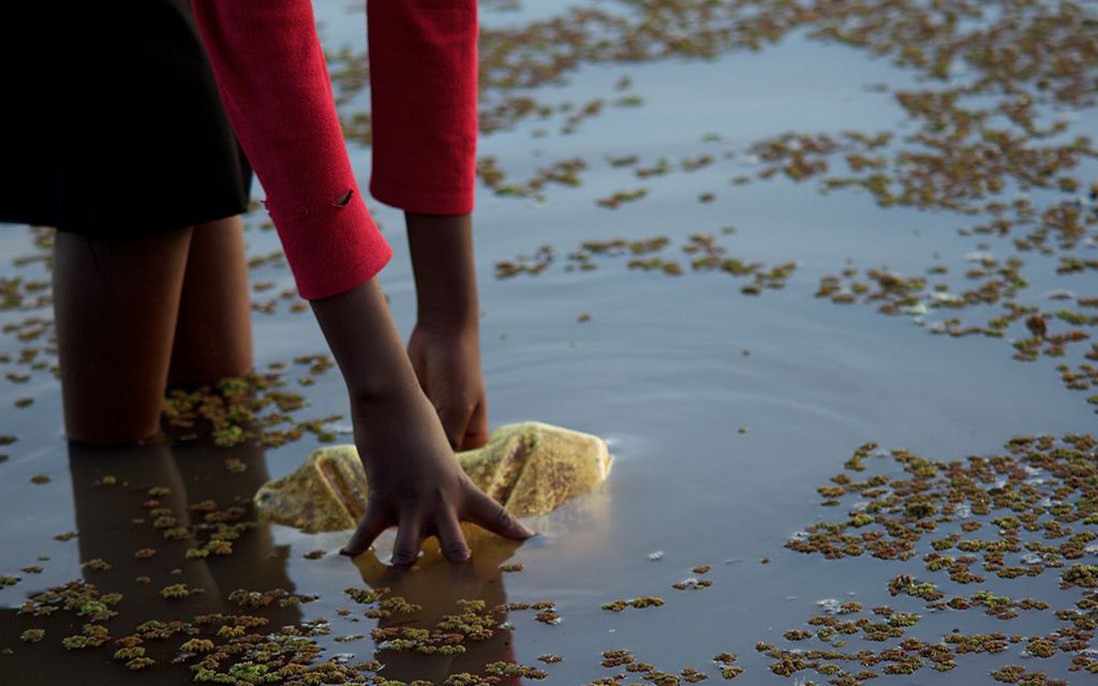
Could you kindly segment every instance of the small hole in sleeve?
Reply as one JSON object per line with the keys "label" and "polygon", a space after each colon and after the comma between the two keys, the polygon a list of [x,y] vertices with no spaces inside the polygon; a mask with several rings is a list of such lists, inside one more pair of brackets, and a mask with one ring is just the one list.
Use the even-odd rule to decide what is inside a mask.
{"label": "small hole in sleeve", "polygon": [[351,189],[341,196],[335,201],[335,206],[342,208],[347,206],[353,197],[354,195],[354,191],[355,190]]}

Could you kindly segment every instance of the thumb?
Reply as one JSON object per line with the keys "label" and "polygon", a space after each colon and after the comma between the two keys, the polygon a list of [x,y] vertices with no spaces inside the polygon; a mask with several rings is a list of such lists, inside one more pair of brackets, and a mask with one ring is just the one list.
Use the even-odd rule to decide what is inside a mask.
{"label": "thumb", "polygon": [[461,447],[464,438],[474,409],[462,404],[450,404],[436,408],[444,431],[452,449],[456,451]]}
{"label": "thumb", "polygon": [[486,407],[486,401],[482,398],[473,411],[461,439],[460,450],[470,450],[482,447],[488,443],[488,423]]}

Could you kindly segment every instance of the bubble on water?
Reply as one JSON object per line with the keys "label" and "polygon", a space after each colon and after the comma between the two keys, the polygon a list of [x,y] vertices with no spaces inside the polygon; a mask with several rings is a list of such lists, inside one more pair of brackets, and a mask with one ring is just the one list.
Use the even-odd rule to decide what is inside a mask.
{"label": "bubble on water", "polygon": [[1044,563],[1044,559],[1040,554],[1030,552],[1021,556],[1021,563],[1029,565],[1036,565]]}
{"label": "bubble on water", "polygon": [[942,303],[954,304],[963,303],[964,299],[963,297],[955,294],[942,292],[931,292],[929,295],[932,300]]}
{"label": "bubble on water", "polygon": [[964,519],[969,519],[972,515],[972,507],[967,503],[959,503],[954,508],[954,514],[957,518]]}
{"label": "bubble on water", "polygon": [[648,554],[648,559],[652,561],[657,561],[662,560],[665,554],[663,550],[658,550]]}
{"label": "bubble on water", "polygon": [[994,261],[994,255],[987,251],[975,251],[964,254],[964,260],[970,262],[977,262]]}
{"label": "bubble on water", "polygon": [[809,532],[802,530],[800,530],[793,533],[790,537],[792,540],[801,541],[805,541],[809,540],[810,536]]}
{"label": "bubble on water", "polygon": [[821,600],[817,601],[817,605],[821,610],[823,612],[830,615],[838,613],[841,608],[841,604],[840,601],[834,598],[826,598]]}

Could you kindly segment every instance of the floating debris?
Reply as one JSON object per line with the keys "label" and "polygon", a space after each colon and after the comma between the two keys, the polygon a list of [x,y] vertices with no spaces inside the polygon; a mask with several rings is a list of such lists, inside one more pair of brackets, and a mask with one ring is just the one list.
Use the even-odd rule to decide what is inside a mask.
{"label": "floating debris", "polygon": [[629,607],[637,609],[641,609],[653,607],[659,607],[665,604],[663,599],[655,596],[644,596],[628,600],[616,600],[601,606],[603,610],[607,610],[613,612],[620,612]]}

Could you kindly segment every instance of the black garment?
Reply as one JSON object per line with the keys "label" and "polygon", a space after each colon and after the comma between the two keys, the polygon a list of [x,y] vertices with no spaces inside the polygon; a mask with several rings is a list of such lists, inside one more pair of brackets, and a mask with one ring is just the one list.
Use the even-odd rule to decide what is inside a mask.
{"label": "black garment", "polygon": [[101,3],[76,0],[14,0],[0,24],[0,221],[45,225],[98,238],[122,238],[189,226],[242,213],[247,206],[252,175],[224,114],[188,0],[111,0]]}

